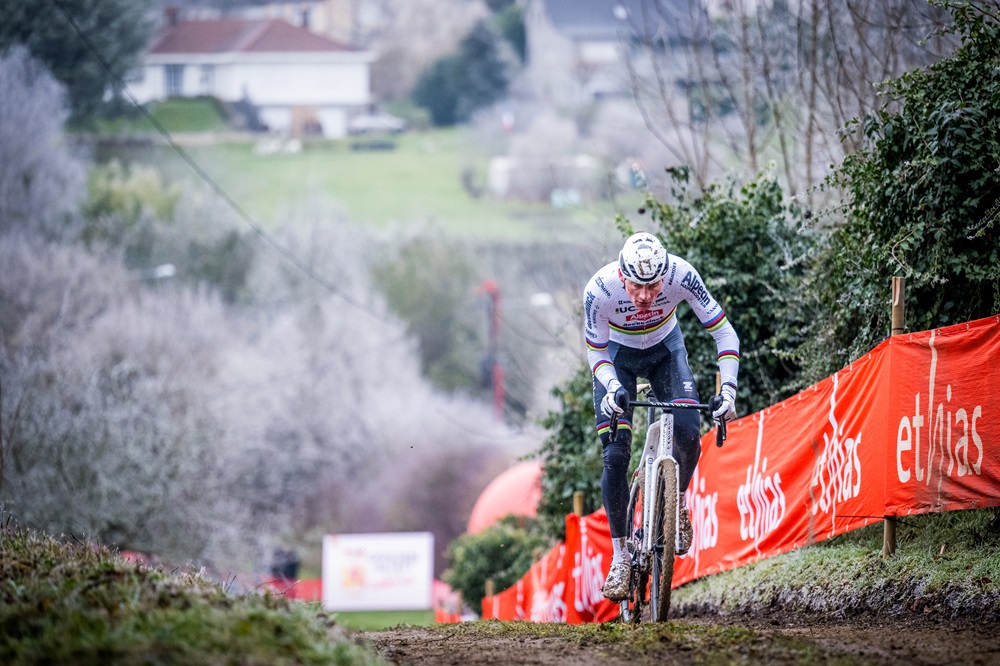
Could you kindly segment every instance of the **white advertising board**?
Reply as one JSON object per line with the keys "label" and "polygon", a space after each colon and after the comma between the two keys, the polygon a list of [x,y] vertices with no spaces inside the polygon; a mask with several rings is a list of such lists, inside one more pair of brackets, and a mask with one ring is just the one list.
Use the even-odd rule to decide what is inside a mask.
{"label": "white advertising board", "polygon": [[322,554],[322,599],[325,609],[336,611],[378,610],[408,610],[429,609],[432,605],[433,558],[433,535],[429,533],[374,533],[368,534],[324,535]]}

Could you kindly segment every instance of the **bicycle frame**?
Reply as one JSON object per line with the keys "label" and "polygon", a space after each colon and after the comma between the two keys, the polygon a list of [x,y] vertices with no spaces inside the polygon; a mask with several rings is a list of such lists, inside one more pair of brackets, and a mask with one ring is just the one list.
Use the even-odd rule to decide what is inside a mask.
{"label": "bicycle frame", "polygon": [[[664,410],[657,421],[647,429],[647,439],[643,453],[644,483],[644,497],[658,498],[660,474],[664,467],[672,471],[674,489],[679,486],[679,469],[673,453],[674,437],[672,411]],[[645,503],[643,509],[643,550],[640,564],[647,572],[652,561],[655,533],[656,511],[647,508],[651,503]]]}
{"label": "bicycle frame", "polygon": [[[714,396],[707,404],[682,402],[628,401],[631,407],[648,407],[649,415],[641,466],[643,476],[640,484],[638,478],[633,482],[629,502],[630,533],[628,538],[632,563],[628,597],[620,603],[622,621],[637,623],[641,621],[647,586],[650,582],[650,614],[653,621],[665,621],[668,615],[675,553],[679,547],[678,525],[680,518],[681,496],[679,485],[679,467],[673,451],[674,444],[673,409],[695,409],[712,413],[721,403],[720,396]],[[726,437],[725,421],[718,425],[716,444],[721,447]],[[641,525],[637,535],[635,523],[636,505],[641,502]],[[617,417],[612,417],[611,438],[617,435]],[[660,417],[654,420],[656,408],[661,410]],[[666,541],[672,536],[673,542]]]}

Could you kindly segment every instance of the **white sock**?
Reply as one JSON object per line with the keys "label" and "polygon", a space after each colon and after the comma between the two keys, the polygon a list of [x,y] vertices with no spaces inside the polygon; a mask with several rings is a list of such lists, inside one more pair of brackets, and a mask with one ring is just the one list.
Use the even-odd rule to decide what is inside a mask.
{"label": "white sock", "polygon": [[612,564],[615,564],[624,561],[626,552],[626,537],[621,537],[619,538],[612,538],[612,545],[613,549]]}

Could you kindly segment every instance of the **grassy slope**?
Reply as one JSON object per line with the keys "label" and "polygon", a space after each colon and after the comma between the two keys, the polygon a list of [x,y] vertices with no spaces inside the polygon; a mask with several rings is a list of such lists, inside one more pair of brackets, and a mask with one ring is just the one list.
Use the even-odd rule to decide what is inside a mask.
{"label": "grassy slope", "polygon": [[1000,510],[987,509],[908,517],[897,528],[897,553],[888,559],[881,557],[883,525],[876,524],[816,545],[693,582],[676,590],[673,596],[674,609],[680,613],[716,612],[757,614],[772,611],[830,614],[838,616],[849,614],[905,615],[914,611],[950,617],[1000,616]]}
{"label": "grassy slope", "polygon": [[228,663],[280,665],[287,664],[377,665],[386,663],[371,650],[359,646],[317,606],[288,601],[281,597],[253,594],[234,596],[194,572],[169,572],[129,563],[105,548],[85,543],[64,543],[7,525],[0,532],[0,663],[8,665],[47,663],[97,664],[110,663],[146,663],[191,665]]}
{"label": "grassy slope", "polygon": [[[12,666],[46,663],[72,664],[151,663],[163,665],[268,664],[386,665],[370,643],[344,630],[315,605],[287,601],[279,597],[256,595],[234,596],[192,572],[166,572],[127,562],[106,549],[79,542],[67,543],[7,526],[0,530],[0,663]],[[628,656],[658,651],[665,641],[688,653],[701,655],[699,662],[725,664],[773,657],[777,651],[802,663],[838,663],[815,653],[816,647],[800,639],[763,636],[742,627],[657,625],[637,632],[634,627],[617,624],[574,626],[491,621],[432,626],[435,641],[456,640],[458,645],[498,638],[520,643],[525,640],[551,638]]]}
{"label": "grassy slope", "polygon": [[[373,621],[370,616],[328,617],[319,607],[256,594],[237,596],[191,572],[166,572],[127,562],[105,548],[77,542],[67,543],[6,525],[0,532],[0,664],[156,661],[163,664],[256,663],[379,664],[378,655],[357,645],[343,628],[369,630],[403,623],[424,624],[426,618],[398,617]],[[806,613],[852,617],[860,612],[884,616],[917,614],[946,618],[1000,617],[1000,513],[990,509],[909,518],[900,526],[897,555],[885,561],[881,556],[881,526],[875,525],[823,543],[694,582],[674,591],[675,614],[724,613],[760,615],[775,612],[796,615]],[[635,641],[635,634],[591,626],[556,635],[599,642]],[[490,623],[471,629],[440,628],[444,631],[518,632],[527,636],[553,630],[519,623]],[[725,645],[729,629],[721,627],[691,638]]]}

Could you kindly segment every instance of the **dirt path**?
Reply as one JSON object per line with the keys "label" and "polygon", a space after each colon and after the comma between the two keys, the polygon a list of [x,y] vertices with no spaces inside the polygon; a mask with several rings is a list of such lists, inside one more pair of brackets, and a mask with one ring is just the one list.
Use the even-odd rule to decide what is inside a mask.
{"label": "dirt path", "polygon": [[387,661],[400,666],[528,664],[532,665],[607,666],[630,664],[766,663],[774,665],[793,664],[927,664],[1000,665],[1000,618],[984,618],[983,624],[940,622],[917,616],[903,620],[827,621],[772,617],[764,619],[678,619],[662,625],[631,628],[618,626],[590,627],[482,622],[424,628],[402,628],[362,634]]}

